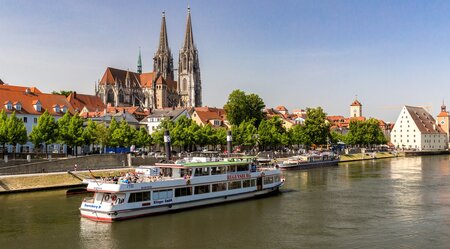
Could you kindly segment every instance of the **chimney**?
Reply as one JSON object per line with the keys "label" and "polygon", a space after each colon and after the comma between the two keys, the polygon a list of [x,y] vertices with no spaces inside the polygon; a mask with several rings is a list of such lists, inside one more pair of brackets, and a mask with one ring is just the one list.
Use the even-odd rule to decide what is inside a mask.
{"label": "chimney", "polygon": [[75,100],[76,98],[76,91],[73,91],[73,96]]}

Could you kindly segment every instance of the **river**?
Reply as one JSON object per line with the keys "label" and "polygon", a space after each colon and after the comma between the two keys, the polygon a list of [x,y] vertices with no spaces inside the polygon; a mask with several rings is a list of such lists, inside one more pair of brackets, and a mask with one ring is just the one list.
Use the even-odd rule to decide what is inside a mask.
{"label": "river", "polygon": [[83,196],[65,197],[65,190],[7,195],[0,196],[0,248],[223,248],[450,248],[450,156],[427,156],[347,163],[335,167],[285,172],[287,182],[279,194],[269,197],[207,207],[113,223],[99,223],[80,218],[78,208]]}

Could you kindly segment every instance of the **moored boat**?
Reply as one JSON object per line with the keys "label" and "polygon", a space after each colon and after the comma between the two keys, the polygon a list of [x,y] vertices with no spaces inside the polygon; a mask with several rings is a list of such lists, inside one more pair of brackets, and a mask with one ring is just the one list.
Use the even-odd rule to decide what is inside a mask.
{"label": "moored boat", "polygon": [[299,155],[290,157],[283,161],[279,165],[280,169],[284,170],[299,169],[305,169],[317,167],[334,166],[338,165],[339,157],[332,152],[322,152],[324,153],[317,154],[315,153]]}
{"label": "moored boat", "polygon": [[276,164],[259,162],[250,157],[220,159],[216,158],[191,158],[178,161],[174,163],[160,163],[153,166],[142,166],[136,169],[135,174],[128,174],[120,179],[102,180],[91,180],[86,190],[94,192],[94,196],[83,200],[80,208],[81,216],[87,218],[98,221],[111,221],[120,220],[194,207],[233,201],[260,196],[276,191],[283,185],[284,181]]}

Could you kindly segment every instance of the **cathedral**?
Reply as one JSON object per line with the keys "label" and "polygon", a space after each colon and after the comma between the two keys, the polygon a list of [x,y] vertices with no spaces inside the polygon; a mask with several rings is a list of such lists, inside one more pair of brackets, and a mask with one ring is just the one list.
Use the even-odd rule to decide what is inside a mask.
{"label": "cathedral", "polygon": [[177,80],[174,75],[174,66],[172,53],[169,46],[167,33],[165,13],[162,13],[162,18],[159,45],[153,59],[153,72],[142,73],[142,67],[141,52],[139,51],[138,63],[136,72],[108,67],[102,77],[95,89],[96,95],[100,97],[105,105],[116,106],[139,106],[146,109],[160,109],[168,107],[198,107],[202,105],[200,69],[197,49],[194,44],[190,8],[188,8],[185,36],[183,45],[179,52],[178,73]]}

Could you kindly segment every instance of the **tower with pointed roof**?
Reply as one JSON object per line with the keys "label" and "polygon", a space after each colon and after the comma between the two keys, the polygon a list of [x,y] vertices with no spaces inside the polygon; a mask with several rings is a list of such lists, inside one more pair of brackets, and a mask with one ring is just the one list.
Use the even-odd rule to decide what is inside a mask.
{"label": "tower with pointed roof", "polygon": [[159,45],[154,57],[154,63],[153,70],[166,79],[174,79],[173,68],[173,59],[169,45],[168,40],[167,30],[166,23],[165,12],[163,12],[162,15],[161,29],[160,34]]}
{"label": "tower with pointed roof", "polygon": [[355,97],[355,99],[350,106],[350,118],[361,117],[362,117],[362,105]]}
{"label": "tower with pointed roof", "polygon": [[187,107],[198,107],[202,105],[201,85],[200,70],[197,47],[195,47],[193,35],[190,8],[188,7],[185,36],[184,40],[184,44],[180,50],[179,56],[178,83],[178,93],[180,97],[180,106]]}
{"label": "tower with pointed roof", "polygon": [[440,127],[447,133],[447,139],[449,138],[450,130],[450,126],[449,121],[450,123],[450,117],[449,113],[446,109],[446,104],[445,106],[444,100],[441,107],[441,112],[438,114],[437,118],[437,122]]}
{"label": "tower with pointed roof", "polygon": [[139,53],[137,65],[137,73],[142,74],[142,64],[141,55],[141,51],[139,47]]}

